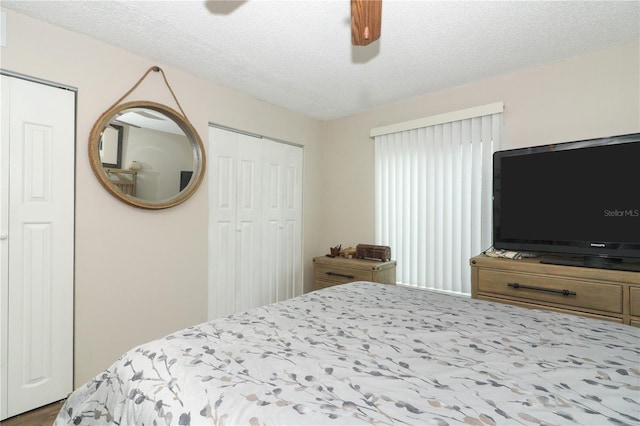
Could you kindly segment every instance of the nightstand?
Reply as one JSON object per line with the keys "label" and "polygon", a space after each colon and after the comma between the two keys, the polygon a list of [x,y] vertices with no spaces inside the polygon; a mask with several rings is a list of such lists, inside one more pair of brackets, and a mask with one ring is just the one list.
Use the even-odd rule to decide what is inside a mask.
{"label": "nightstand", "polygon": [[395,284],[396,280],[396,261],[386,261],[386,262],[364,259],[348,259],[340,257],[335,257],[321,256],[313,258],[314,266],[314,281],[313,290],[317,290],[323,288],[345,283],[357,281],[368,281],[387,284]]}

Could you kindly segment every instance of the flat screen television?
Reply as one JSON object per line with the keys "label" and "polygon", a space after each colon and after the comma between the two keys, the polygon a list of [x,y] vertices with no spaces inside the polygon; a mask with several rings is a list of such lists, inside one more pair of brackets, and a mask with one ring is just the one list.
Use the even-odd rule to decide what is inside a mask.
{"label": "flat screen television", "polygon": [[640,271],[640,133],[500,151],[495,152],[493,158],[493,248],[544,254],[541,262],[569,265]]}

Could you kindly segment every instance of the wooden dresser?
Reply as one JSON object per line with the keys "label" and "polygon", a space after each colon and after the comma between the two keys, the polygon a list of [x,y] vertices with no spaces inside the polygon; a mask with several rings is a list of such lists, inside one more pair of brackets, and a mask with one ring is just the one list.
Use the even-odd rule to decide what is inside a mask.
{"label": "wooden dresser", "polygon": [[395,284],[396,280],[396,261],[388,261],[384,262],[380,261],[360,259],[348,259],[340,257],[333,258],[325,256],[321,256],[313,258],[314,268],[314,281],[313,290],[317,290],[323,288],[345,283],[357,281],[368,281],[389,284]]}
{"label": "wooden dresser", "polygon": [[543,264],[535,258],[516,260],[479,256],[471,259],[472,298],[512,304],[525,307],[544,309],[603,319],[632,325],[640,327],[640,273],[614,270]]}

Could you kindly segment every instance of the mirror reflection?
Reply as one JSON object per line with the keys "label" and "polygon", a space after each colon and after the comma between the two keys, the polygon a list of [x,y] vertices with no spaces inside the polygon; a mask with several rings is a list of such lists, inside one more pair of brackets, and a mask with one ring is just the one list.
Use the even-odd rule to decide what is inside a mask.
{"label": "mirror reflection", "polygon": [[148,102],[140,102],[127,104],[109,111],[95,124],[90,143],[90,157],[94,171],[105,188],[115,196],[130,204],[145,208],[165,208],[180,203],[190,196],[201,182],[204,165],[204,156],[202,143],[197,134],[190,124],[174,111],[162,105]]}
{"label": "mirror reflection", "polygon": [[[160,201],[176,196],[185,186],[185,176],[190,176],[186,181],[187,185],[194,171],[194,159],[192,146],[184,131],[172,120],[162,113],[146,108],[129,108],[116,114],[103,132],[100,155],[101,161],[110,180],[125,193],[147,201]],[[121,130],[122,143],[117,150],[118,126]],[[113,160],[120,158],[120,167],[116,167]],[[116,136],[112,135],[116,128]]]}
{"label": "mirror reflection", "polygon": [[105,129],[102,135],[99,146],[100,154],[103,166],[108,167],[121,168],[121,157],[123,138],[123,127],[113,124],[109,124]]}

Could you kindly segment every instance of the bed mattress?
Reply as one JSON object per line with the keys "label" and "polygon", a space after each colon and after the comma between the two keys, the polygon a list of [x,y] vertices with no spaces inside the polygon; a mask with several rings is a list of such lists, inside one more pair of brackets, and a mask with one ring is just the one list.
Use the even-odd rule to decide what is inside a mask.
{"label": "bed mattress", "polygon": [[640,328],[548,311],[533,310],[399,286],[357,282],[315,291],[290,300],[193,326],[127,351],[114,364],[70,395],[54,424],[173,425],[309,425],[404,424],[408,425],[453,424],[587,424],[640,424]]}

